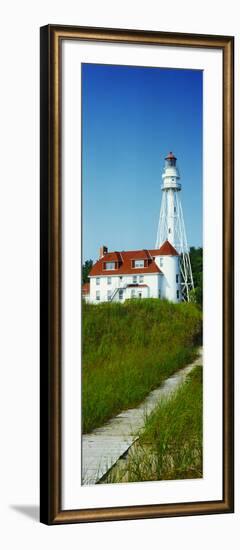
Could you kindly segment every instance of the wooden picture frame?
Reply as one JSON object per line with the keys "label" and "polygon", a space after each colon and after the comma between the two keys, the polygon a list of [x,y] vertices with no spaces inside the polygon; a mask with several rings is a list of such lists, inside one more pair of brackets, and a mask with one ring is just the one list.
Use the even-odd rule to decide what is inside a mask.
{"label": "wooden picture frame", "polygon": [[[41,354],[40,388],[41,394],[40,441],[41,445],[40,488],[40,521],[46,524],[52,524],[151,518],[233,512],[233,365],[234,347],[233,343],[234,303],[233,273],[234,263],[234,246],[233,223],[234,208],[233,195],[233,91],[234,87],[233,66],[234,39],[228,36],[214,36],[131,30],[47,25],[40,30],[41,59],[40,63],[41,77],[40,89],[41,93],[41,173],[40,177],[41,191]],[[129,44],[152,46],[214,49],[220,50],[223,55],[223,224],[223,363],[223,456],[223,498],[219,500],[143,505],[78,509],[63,509],[61,504],[62,486],[61,431],[62,419],[61,394],[62,386],[61,361],[62,314],[61,299],[62,269],[62,220],[61,216],[62,198],[62,187],[61,152],[62,142],[61,119],[61,95],[62,41],[90,41],[122,45]]]}

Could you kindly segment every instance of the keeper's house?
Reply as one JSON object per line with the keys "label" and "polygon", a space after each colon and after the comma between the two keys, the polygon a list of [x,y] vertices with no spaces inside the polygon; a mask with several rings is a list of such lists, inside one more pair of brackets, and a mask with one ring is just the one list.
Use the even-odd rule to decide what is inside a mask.
{"label": "keeper's house", "polygon": [[90,282],[89,288],[84,285],[83,292],[84,299],[90,303],[111,302],[123,302],[127,299],[136,298],[165,298],[173,302],[177,302],[181,301],[180,267],[180,258],[178,253],[169,241],[165,241],[159,249],[153,250],[144,250],[115,252],[108,252],[107,247],[103,246],[100,250],[100,258],[93,266],[89,274]]}

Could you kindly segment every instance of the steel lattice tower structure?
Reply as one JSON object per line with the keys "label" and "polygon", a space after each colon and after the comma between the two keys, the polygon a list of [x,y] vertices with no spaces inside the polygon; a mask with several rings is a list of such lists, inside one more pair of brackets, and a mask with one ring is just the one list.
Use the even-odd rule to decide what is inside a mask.
{"label": "steel lattice tower structure", "polygon": [[181,289],[182,301],[189,301],[189,293],[194,287],[193,279],[186,234],[180,195],[181,188],[179,171],[176,165],[176,158],[171,151],[165,159],[165,164],[162,176],[162,197],[157,235],[156,244],[156,249],[160,247],[167,239],[170,242],[180,255]]}

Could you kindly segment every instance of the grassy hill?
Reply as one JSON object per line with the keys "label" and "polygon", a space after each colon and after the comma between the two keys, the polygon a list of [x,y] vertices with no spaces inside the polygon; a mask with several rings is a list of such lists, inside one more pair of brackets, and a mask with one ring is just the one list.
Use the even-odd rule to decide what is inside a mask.
{"label": "grassy hill", "polygon": [[199,342],[202,324],[201,312],[197,305],[189,303],[173,304],[169,302],[155,299],[129,300],[123,304],[113,303],[104,303],[96,305],[83,303],[83,355],[82,388],[83,431],[87,433],[124,409],[135,406],[142,401],[147,394],[161,383],[167,377],[193,359],[195,347]]}

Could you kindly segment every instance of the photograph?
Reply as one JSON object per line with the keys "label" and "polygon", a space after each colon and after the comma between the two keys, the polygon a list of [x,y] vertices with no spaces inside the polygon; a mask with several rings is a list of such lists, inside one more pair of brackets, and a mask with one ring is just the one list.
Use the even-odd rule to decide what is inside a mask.
{"label": "photograph", "polygon": [[82,464],[81,481],[83,485],[198,479],[203,477],[203,375],[204,360],[203,323],[203,272],[204,268],[203,217],[203,70],[86,63],[81,64],[81,133],[82,239],[81,330],[82,352],[81,378],[82,392]]}
{"label": "photograph", "polygon": [[40,518],[43,523],[52,524],[225,513],[233,510],[233,117],[233,37],[56,25],[41,27],[41,231],[41,449]]}

